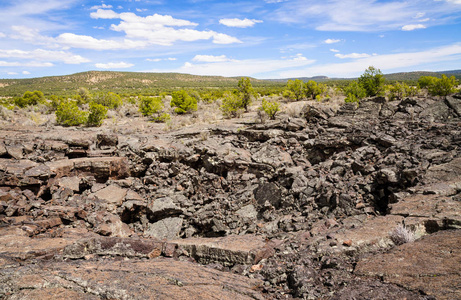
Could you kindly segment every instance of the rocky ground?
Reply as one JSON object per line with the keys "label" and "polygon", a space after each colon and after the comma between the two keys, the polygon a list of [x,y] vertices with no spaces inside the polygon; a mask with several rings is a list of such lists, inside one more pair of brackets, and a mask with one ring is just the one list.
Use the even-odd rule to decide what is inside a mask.
{"label": "rocky ground", "polygon": [[439,99],[415,98],[391,102],[378,98],[334,108],[326,104],[307,104],[297,117],[282,114],[276,121],[258,122],[248,117],[215,124],[190,126],[169,132],[132,119],[114,127],[88,128],[64,128],[50,125],[32,126],[3,122],[0,132],[0,299],[369,299],[461,299],[461,95]]}

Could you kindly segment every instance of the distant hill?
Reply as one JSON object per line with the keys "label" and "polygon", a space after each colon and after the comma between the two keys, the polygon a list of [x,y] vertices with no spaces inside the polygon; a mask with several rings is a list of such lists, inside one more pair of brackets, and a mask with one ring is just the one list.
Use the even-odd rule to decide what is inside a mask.
{"label": "distant hill", "polygon": [[[90,71],[70,75],[45,77],[26,79],[0,79],[0,96],[20,96],[26,91],[40,90],[47,95],[67,95],[75,93],[81,87],[87,88],[90,92],[105,91],[110,91],[121,94],[154,94],[160,92],[181,89],[217,89],[219,88],[230,89],[236,88],[240,77],[204,76],[193,75],[177,73],[152,73],[130,72],[98,71]],[[347,84],[346,82],[357,78],[330,78],[326,76],[309,77],[262,80],[251,78],[252,85],[257,88],[262,87],[280,88],[284,86],[288,80],[300,79],[306,82],[310,80],[342,85]],[[452,71],[434,72],[427,72],[423,71],[415,72],[404,72],[388,74],[384,75],[387,80],[392,81],[416,81],[422,76],[432,76],[439,77],[443,74],[461,79],[461,70],[450,70]]]}
{"label": "distant hill", "polygon": [[[17,96],[21,95],[26,91],[40,90],[48,95],[53,94],[59,95],[75,93],[78,88],[82,87],[86,88],[92,92],[99,91],[110,91],[125,94],[153,93],[157,91],[165,91],[179,89],[223,88],[236,88],[240,77],[203,76],[175,73],[151,73],[129,72],[97,71],[90,71],[71,75],[46,77],[26,79],[0,79],[0,96]],[[252,86],[263,86],[276,84],[269,81],[255,79],[251,78]]]}
{"label": "distant hill", "polygon": [[[448,76],[454,76],[461,80],[461,70],[453,70],[449,71],[444,71],[436,72],[424,71],[404,72],[385,74],[383,75],[387,80],[394,81],[416,81],[422,76],[432,76],[440,78],[444,74]],[[315,76],[313,77],[300,77],[296,78],[274,79],[270,79],[270,81],[285,83],[289,80],[299,79],[305,82],[312,80],[319,82],[347,81],[358,79],[356,78],[330,78],[326,76]]]}

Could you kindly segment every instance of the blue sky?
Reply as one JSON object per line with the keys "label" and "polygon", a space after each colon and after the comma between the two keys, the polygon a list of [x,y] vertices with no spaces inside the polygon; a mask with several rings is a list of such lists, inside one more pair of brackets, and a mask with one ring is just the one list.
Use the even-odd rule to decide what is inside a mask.
{"label": "blue sky", "polygon": [[248,76],[259,78],[280,78],[325,75],[331,77],[358,77],[371,64],[385,73],[426,70],[433,71],[461,69],[461,0],[288,0],[219,1],[207,0],[182,0],[176,1],[156,0],[110,1],[40,0],[2,0],[0,4],[0,78],[22,78],[63,75],[92,70],[105,70],[143,72],[176,72],[201,75]]}

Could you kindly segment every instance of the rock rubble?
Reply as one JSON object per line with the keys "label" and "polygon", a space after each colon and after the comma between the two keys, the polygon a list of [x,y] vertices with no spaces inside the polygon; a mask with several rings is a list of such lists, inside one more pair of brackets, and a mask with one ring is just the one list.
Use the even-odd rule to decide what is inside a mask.
{"label": "rock rubble", "polygon": [[[456,265],[461,225],[461,94],[440,99],[410,98],[394,102],[378,97],[357,104],[345,104],[336,111],[327,105],[306,105],[300,118],[283,116],[279,119],[261,124],[246,119],[202,128],[189,127],[175,132],[158,132],[121,130],[116,133],[90,129],[2,127],[0,133],[0,299],[54,298],[110,299],[216,299],[280,299],[293,298],[316,299],[459,299],[461,277]],[[391,240],[392,231],[401,223],[416,237],[416,241],[398,246]]]}

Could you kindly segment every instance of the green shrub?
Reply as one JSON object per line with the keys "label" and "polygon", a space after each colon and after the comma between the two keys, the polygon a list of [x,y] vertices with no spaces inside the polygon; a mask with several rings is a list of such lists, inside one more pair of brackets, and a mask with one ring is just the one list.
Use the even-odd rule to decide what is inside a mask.
{"label": "green shrub", "polygon": [[280,103],[274,100],[272,101],[268,101],[263,98],[262,100],[262,104],[261,105],[260,110],[264,111],[269,117],[272,120],[274,120],[276,115],[276,113],[280,111]]}
{"label": "green shrub", "polygon": [[77,93],[83,103],[88,103],[92,100],[92,96],[89,91],[85,88],[84,87],[80,87],[77,91]]}
{"label": "green shrub", "polygon": [[385,79],[381,71],[371,66],[365,70],[364,74],[361,75],[358,80],[359,84],[364,88],[366,92],[366,96],[370,97],[379,96],[384,94],[384,85]]}
{"label": "green shrub", "polygon": [[344,89],[344,94],[346,95],[345,102],[347,103],[354,102],[358,102],[366,96],[366,92],[364,88],[356,81],[351,81]]}
{"label": "green shrub", "polygon": [[394,100],[399,100],[409,96],[414,96],[416,90],[409,86],[405,83],[400,83],[398,82],[388,87],[389,93],[389,100],[393,101]]}
{"label": "green shrub", "polygon": [[15,105],[16,105],[23,108],[24,107],[32,105],[36,105],[45,101],[45,98],[43,92],[35,90],[34,92],[26,91],[22,97],[15,98],[14,101]]}
{"label": "green shrub", "polygon": [[428,87],[433,85],[434,81],[438,79],[437,78],[432,76],[421,76],[418,80],[418,87],[422,89],[428,89]]}
{"label": "green shrub", "polygon": [[110,109],[115,109],[121,106],[123,103],[120,96],[119,95],[112,92],[106,92],[108,93],[103,93],[99,94],[94,98],[93,102],[103,105],[109,108]]}
{"label": "green shrub", "polygon": [[75,101],[62,101],[58,106],[56,112],[55,111],[56,116],[56,120],[58,124],[65,126],[76,126],[87,123],[87,112],[80,110],[77,105]]}
{"label": "green shrub", "polygon": [[171,118],[170,114],[166,113],[164,113],[157,117],[154,117],[153,120],[158,123],[165,123],[171,120]]}
{"label": "green shrub", "polygon": [[246,110],[244,111],[248,111],[248,107],[251,103],[252,99],[255,95],[255,92],[252,86],[250,79],[248,77],[244,77],[239,80],[238,85],[238,90],[240,94],[241,106]]}
{"label": "green shrub", "polygon": [[327,86],[323,84],[315,82],[316,81],[310,80],[304,85],[304,92],[307,98],[316,99],[317,99],[317,96],[324,94],[327,90]]}
{"label": "green shrub", "polygon": [[448,77],[444,75],[443,73],[442,78],[433,80],[432,82],[433,83],[428,86],[428,90],[431,95],[436,96],[446,96],[452,94],[456,92],[456,87],[458,84],[458,82],[454,76]]}
{"label": "green shrub", "polygon": [[239,97],[235,94],[231,92],[226,92],[224,95],[220,109],[222,112],[224,117],[228,118],[232,118],[240,116],[242,112],[243,108],[242,101],[240,97]]}
{"label": "green shrub", "polygon": [[176,113],[181,114],[189,113],[193,111],[197,111],[197,100],[194,98],[189,96],[186,91],[182,90],[181,91],[177,91],[172,93],[172,99],[170,103],[171,107],[176,107],[175,110]]}
{"label": "green shrub", "polygon": [[107,107],[97,103],[91,102],[89,105],[89,113],[87,121],[87,125],[89,126],[98,127],[102,125],[104,119],[106,119],[108,109]]}
{"label": "green shrub", "polygon": [[164,107],[164,105],[161,99],[157,97],[141,97],[140,100],[139,107],[139,111],[141,112],[143,116],[152,116],[152,115],[160,112]]}
{"label": "green shrub", "polygon": [[287,92],[286,95],[290,97],[286,97],[286,98],[293,99],[297,101],[299,101],[302,97],[304,93],[304,84],[302,80],[298,79],[294,80],[288,80],[286,88],[287,88]]}

